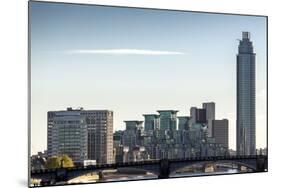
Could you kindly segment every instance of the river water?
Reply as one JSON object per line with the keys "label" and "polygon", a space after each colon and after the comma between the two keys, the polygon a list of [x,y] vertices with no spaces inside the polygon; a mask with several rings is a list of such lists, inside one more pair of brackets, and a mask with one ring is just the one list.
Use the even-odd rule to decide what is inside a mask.
{"label": "river water", "polygon": [[188,177],[197,176],[212,175],[230,174],[240,173],[239,172],[237,169],[228,169],[224,171],[210,172],[200,172],[184,173],[177,173],[169,176],[172,177]]}
{"label": "river water", "polygon": [[[80,184],[86,183],[105,182],[123,181],[136,180],[143,180],[154,179],[158,179],[158,176],[154,174],[148,173],[150,174],[139,174],[141,175],[135,174],[125,174],[113,173],[105,176],[101,179],[79,179],[78,177],[77,181],[67,182],[57,182],[56,185],[62,185],[71,183]],[[243,172],[237,169],[225,168],[224,168],[214,172],[187,172],[175,173],[170,175],[171,178],[182,177],[202,176],[211,175],[231,174],[239,173]]]}
{"label": "river water", "polygon": [[[239,172],[237,169],[226,169],[222,171],[210,172],[197,172],[177,173],[170,175],[171,178],[180,177],[189,177],[196,176],[213,175],[230,174],[240,173]],[[105,179],[97,181],[99,182],[103,182],[120,181],[137,180],[153,179],[157,179],[158,177],[158,176],[151,174],[149,175],[131,175],[116,177],[113,178],[107,177]]]}

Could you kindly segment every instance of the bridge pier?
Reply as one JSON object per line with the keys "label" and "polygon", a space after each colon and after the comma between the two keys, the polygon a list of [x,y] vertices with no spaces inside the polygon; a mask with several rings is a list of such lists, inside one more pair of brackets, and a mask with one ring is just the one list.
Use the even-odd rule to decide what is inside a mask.
{"label": "bridge pier", "polygon": [[214,163],[208,164],[206,164],[206,163],[202,165],[202,172],[214,172],[216,169],[216,167]]}
{"label": "bridge pier", "polygon": [[103,171],[101,170],[99,171],[98,172],[99,180],[102,180],[104,177]]}
{"label": "bridge pier", "polygon": [[169,178],[170,171],[170,167],[169,160],[167,159],[162,159],[160,162],[160,168],[159,172],[160,172],[158,176],[159,179],[164,179]]}
{"label": "bridge pier", "polygon": [[64,168],[58,168],[56,171],[55,181],[57,182],[62,181],[66,181],[67,179],[67,170]]}
{"label": "bridge pier", "polygon": [[263,172],[267,171],[267,158],[266,158],[262,156],[258,156],[257,159],[256,166],[257,164],[256,168],[257,172]]}

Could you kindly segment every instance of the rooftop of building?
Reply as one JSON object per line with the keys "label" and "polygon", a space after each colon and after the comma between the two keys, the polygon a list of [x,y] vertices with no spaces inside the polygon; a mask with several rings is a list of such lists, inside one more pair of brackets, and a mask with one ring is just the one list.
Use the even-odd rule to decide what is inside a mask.
{"label": "rooftop of building", "polygon": [[160,116],[157,114],[143,114],[143,116],[158,116],[156,117]]}
{"label": "rooftop of building", "polygon": [[189,119],[191,117],[189,116],[178,116],[176,117],[180,119],[181,118],[185,118]]}
{"label": "rooftop of building", "polygon": [[88,112],[114,112],[111,110],[104,109],[96,110],[98,109],[92,110],[86,110],[82,107],[75,108],[69,107],[67,107],[66,110],[57,110],[47,111],[50,112],[81,112],[79,111]]}
{"label": "rooftop of building", "polygon": [[123,122],[128,123],[126,122],[131,123],[131,122],[138,123],[143,123],[143,121],[137,120],[126,120]]}
{"label": "rooftop of building", "polygon": [[164,112],[168,112],[175,113],[180,112],[177,110],[157,110],[158,113]]}

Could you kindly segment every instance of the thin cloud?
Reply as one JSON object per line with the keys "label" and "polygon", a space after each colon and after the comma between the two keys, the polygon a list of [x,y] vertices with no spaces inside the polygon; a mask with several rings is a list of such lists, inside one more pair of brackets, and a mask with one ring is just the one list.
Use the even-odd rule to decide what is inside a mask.
{"label": "thin cloud", "polygon": [[138,49],[81,49],[79,50],[71,50],[67,51],[67,53],[72,54],[95,54],[112,55],[183,55],[186,53],[174,51],[162,51],[156,50]]}

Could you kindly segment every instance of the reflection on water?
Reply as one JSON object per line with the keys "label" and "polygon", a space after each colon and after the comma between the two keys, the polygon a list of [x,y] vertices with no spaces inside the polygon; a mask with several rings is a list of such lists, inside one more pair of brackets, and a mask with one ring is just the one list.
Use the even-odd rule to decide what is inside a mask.
{"label": "reflection on water", "polygon": [[143,180],[152,179],[156,179],[159,177],[155,175],[125,175],[127,176],[123,176],[112,178],[109,177],[98,181],[100,182],[104,182],[119,181],[137,180]]}
{"label": "reflection on water", "polygon": [[223,171],[207,172],[190,172],[176,173],[169,176],[172,177],[185,177],[196,176],[211,175],[227,174],[233,174],[238,173],[240,172],[236,169],[228,169]]}
{"label": "reflection on water", "polygon": [[[220,169],[219,171],[211,172],[185,172],[175,173],[170,175],[171,178],[180,177],[201,176],[206,175],[210,175],[229,174],[233,174],[242,172],[237,169]],[[157,179],[158,177],[159,176],[152,174],[148,174],[150,175],[119,175],[121,176],[115,175],[115,177],[111,177],[109,176],[103,179],[98,181],[98,182],[102,182],[119,181],[138,180],[153,179]]]}

